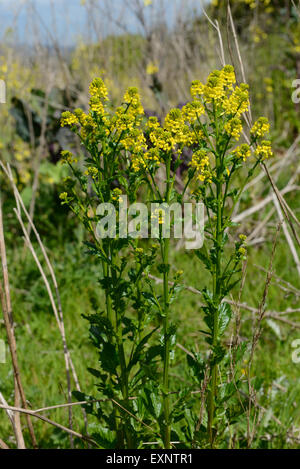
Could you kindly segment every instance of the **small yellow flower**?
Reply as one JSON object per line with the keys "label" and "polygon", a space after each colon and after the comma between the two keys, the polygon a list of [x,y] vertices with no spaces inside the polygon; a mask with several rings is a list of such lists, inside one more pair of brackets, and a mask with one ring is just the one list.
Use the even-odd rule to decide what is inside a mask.
{"label": "small yellow flower", "polygon": [[251,134],[255,137],[262,137],[269,132],[270,126],[270,125],[267,118],[263,117],[260,117],[254,124],[251,130]]}
{"label": "small yellow flower", "polygon": [[62,113],[61,118],[61,125],[62,127],[67,126],[72,126],[78,124],[78,118],[73,114],[69,111],[66,111]]}
{"label": "small yellow flower", "polygon": [[165,218],[165,210],[161,208],[157,209],[153,210],[155,211],[151,213],[151,219],[156,220],[158,219],[158,223],[161,225],[164,224]]}
{"label": "small yellow flower", "polygon": [[157,64],[153,62],[149,62],[147,65],[146,72],[148,75],[152,75],[158,73],[159,69],[158,65]]}
{"label": "small yellow flower", "polygon": [[59,198],[63,201],[67,201],[68,196],[67,192],[62,192],[59,196]]}
{"label": "small yellow flower", "polygon": [[224,77],[222,73],[222,71],[216,70],[212,72],[211,72],[209,76],[208,77],[206,86],[204,88],[204,95],[207,103],[210,103],[213,99],[217,101],[222,99],[225,95],[224,82]]}
{"label": "small yellow flower", "polygon": [[101,78],[95,78],[91,83],[89,89],[91,96],[96,96],[101,99],[104,100],[108,100],[108,91],[106,86]]}
{"label": "small yellow flower", "polygon": [[251,156],[251,151],[249,145],[245,144],[242,144],[234,149],[233,152],[236,156],[238,158],[242,158],[244,162],[245,161]]}
{"label": "small yellow flower", "polygon": [[197,120],[200,116],[204,114],[205,110],[203,104],[198,100],[194,100],[194,101],[187,103],[182,109],[182,114],[184,118],[184,119],[192,123]]}
{"label": "small yellow flower", "polygon": [[78,161],[70,151],[66,150],[65,150],[61,152],[62,159],[61,162],[64,163],[76,163]]}
{"label": "small yellow flower", "polygon": [[249,93],[247,84],[241,83],[240,87],[236,87],[230,96],[225,98],[222,103],[226,113],[238,117],[243,113],[247,111],[249,107]]}
{"label": "small yellow flower", "polygon": [[91,111],[103,116],[104,114],[105,113],[103,104],[99,96],[92,96],[90,99],[90,109]]}
{"label": "small yellow flower", "polygon": [[232,87],[232,85],[236,83],[236,78],[234,68],[232,65],[225,65],[221,72],[223,76],[224,84],[226,86],[230,88]]}
{"label": "small yellow flower", "polygon": [[196,170],[197,175],[197,179],[198,179],[202,182],[206,181],[211,182],[212,174],[210,168],[209,158],[208,153],[204,150],[198,150],[193,153],[192,159],[189,165]]}
{"label": "small yellow flower", "polygon": [[201,80],[195,80],[191,82],[191,87],[190,91],[191,95],[194,99],[199,97],[202,95],[203,95],[205,87],[200,81]]}
{"label": "small yellow flower", "polygon": [[111,197],[113,201],[120,202],[122,199],[122,192],[119,188],[115,188],[112,192],[112,193]]}
{"label": "small yellow flower", "polygon": [[92,179],[96,179],[99,173],[98,169],[96,167],[92,166],[91,166],[85,171],[85,175],[93,177],[92,178]]}
{"label": "small yellow flower", "polygon": [[266,140],[262,141],[260,145],[258,145],[255,151],[256,156],[260,157],[264,160],[269,158],[273,156],[273,154],[270,141],[264,141]]}
{"label": "small yellow flower", "polygon": [[240,119],[236,117],[231,119],[224,125],[224,128],[226,132],[229,136],[231,136],[236,139],[234,140],[239,140],[241,132],[242,132],[242,123]]}
{"label": "small yellow flower", "polygon": [[123,98],[124,103],[125,103],[129,106],[126,113],[129,116],[135,117],[139,115],[143,115],[144,114],[144,110],[141,104],[140,97],[138,90],[136,87],[129,87],[126,91]]}

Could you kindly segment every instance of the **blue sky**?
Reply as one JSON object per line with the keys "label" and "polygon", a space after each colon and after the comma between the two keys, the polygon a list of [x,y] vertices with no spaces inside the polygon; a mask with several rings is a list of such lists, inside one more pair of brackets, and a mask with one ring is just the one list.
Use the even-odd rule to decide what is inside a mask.
{"label": "blue sky", "polygon": [[[47,37],[46,29],[53,33],[56,26],[57,36],[65,45],[70,45],[79,37],[84,37],[86,30],[87,21],[86,10],[81,4],[81,0],[0,0],[0,36],[2,40],[5,35],[9,37],[10,28],[12,27],[21,42],[31,43],[33,39],[33,25],[35,22],[40,25],[40,29],[44,31],[43,36]],[[111,11],[117,16],[122,10],[122,17],[125,22],[128,29],[133,32],[138,31],[138,25],[136,20],[129,10],[125,8],[124,0],[108,0],[111,7]],[[172,24],[172,16],[175,10],[179,8],[180,0],[165,0],[167,18],[170,26]],[[201,9],[201,0],[185,0],[185,4],[192,8],[196,8],[199,12]],[[99,5],[103,5],[106,0],[97,0]],[[144,11],[149,12],[152,7],[147,6]],[[154,7],[156,2],[162,1],[160,0],[152,0]]]}

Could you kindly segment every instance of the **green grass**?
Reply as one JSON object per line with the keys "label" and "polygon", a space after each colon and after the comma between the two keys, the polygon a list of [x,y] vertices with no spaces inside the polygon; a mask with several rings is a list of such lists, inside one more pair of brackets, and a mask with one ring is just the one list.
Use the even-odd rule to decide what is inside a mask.
{"label": "green grass", "polygon": [[[19,360],[26,396],[33,409],[67,402],[65,369],[60,335],[43,282],[29,252],[25,251],[20,238],[16,247],[9,249],[9,267]],[[87,371],[87,366],[97,368],[97,357],[89,339],[87,321],[81,316],[103,307],[104,298],[97,281],[102,270],[84,254],[84,247],[75,241],[58,247],[49,253],[55,269],[60,289],[68,344],[83,392],[95,395],[95,379]],[[263,323],[263,332],[256,352],[253,370],[254,375],[263,378],[263,386],[259,392],[259,403],[268,409],[257,436],[262,433],[262,440],[275,447],[294,443],[286,443],[285,429],[300,424],[300,418],[297,409],[299,405],[300,385],[297,378],[299,365],[293,363],[291,357],[292,351],[291,344],[294,339],[299,338],[299,333],[283,323],[277,321],[275,329],[266,319]],[[171,308],[171,317],[178,325],[178,342],[189,350],[197,349],[205,353],[206,347],[203,336],[199,331],[203,328],[200,306],[202,296],[183,290]],[[268,266],[272,245],[272,235],[275,231],[275,227],[269,232],[270,240],[259,246],[249,247],[247,277],[241,300],[257,308],[262,298],[266,274],[257,269],[255,265]],[[200,290],[205,285],[206,273],[190,250],[172,250],[171,273],[179,269],[184,271],[183,282]],[[281,233],[276,251],[273,272],[298,287],[299,283],[287,244]],[[68,435],[38,420],[34,422],[40,447],[69,447]],[[288,307],[297,307],[296,299],[291,296],[287,297],[276,285],[271,285],[267,302],[267,309],[281,312]],[[9,403],[13,405],[13,379],[11,363],[8,355],[8,361],[0,367],[0,388]],[[189,378],[184,371],[185,353],[177,347],[171,371],[171,383],[173,387]],[[253,323],[252,314],[241,309],[242,324],[241,335],[244,339],[251,338]],[[49,411],[46,415],[53,420],[68,425],[68,412],[65,408]],[[77,406],[74,410],[74,429],[83,430],[82,412]],[[7,418],[3,416],[0,426],[1,438],[6,439],[11,432]],[[277,425],[270,441],[264,440],[274,425],[270,419],[273,413],[282,423],[281,428]],[[1,337],[4,337],[4,327],[1,323]]]}

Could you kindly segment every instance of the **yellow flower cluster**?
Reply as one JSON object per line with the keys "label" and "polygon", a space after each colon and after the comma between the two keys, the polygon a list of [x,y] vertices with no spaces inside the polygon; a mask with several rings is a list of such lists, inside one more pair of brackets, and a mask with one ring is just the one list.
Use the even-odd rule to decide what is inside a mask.
{"label": "yellow flower cluster", "polygon": [[147,165],[146,165],[144,157],[140,154],[133,154],[132,157],[132,167],[135,173],[136,172],[137,172],[144,168],[146,168]]}
{"label": "yellow flower cluster", "polygon": [[182,109],[182,114],[184,118],[184,119],[192,123],[198,119],[200,118],[200,116],[204,114],[205,110],[203,104],[198,100],[194,100],[194,101],[187,103]]}
{"label": "yellow flower cluster", "polygon": [[123,99],[123,105],[117,108],[114,115],[110,115],[105,106],[108,99],[108,93],[107,88],[101,78],[95,78],[90,85],[89,90],[91,95],[89,105],[89,113],[86,115],[82,109],[76,109],[73,114],[69,111],[62,113],[61,122],[62,126],[68,125],[74,131],[80,130],[80,135],[84,141],[88,139],[89,143],[96,142],[99,137],[99,131],[102,136],[111,137],[116,141],[125,149],[136,153],[147,150],[144,136],[140,126],[144,112],[137,88],[131,86],[125,93]]}
{"label": "yellow flower cluster", "polygon": [[194,99],[199,97],[203,95],[205,87],[201,82],[200,80],[194,80],[193,82],[192,80],[190,91],[191,95]]}
{"label": "yellow flower cluster", "polygon": [[[201,108],[202,104],[200,100],[203,99],[204,103],[208,104],[214,101],[214,103],[218,105],[223,112],[234,117],[238,117],[243,113],[248,110],[249,104],[249,96],[248,85],[243,83],[239,86],[233,86],[236,82],[235,72],[233,66],[227,65],[221,70],[215,70],[208,76],[206,85],[203,84],[198,80],[193,81],[191,87],[191,94],[194,100],[199,100],[198,104],[192,106],[198,106],[200,115],[203,113]],[[190,115],[195,119],[195,112]],[[190,112],[190,104],[186,109]],[[232,91],[230,95],[228,93]]]}
{"label": "yellow flower cluster", "polygon": [[101,78],[97,77],[91,83],[89,88],[90,94],[92,97],[96,97],[100,99],[105,101],[108,100],[108,91],[106,86]]}
{"label": "yellow flower cluster", "polygon": [[224,83],[224,85],[228,87],[230,89],[232,89],[234,83],[235,85],[236,81],[236,78],[234,68],[232,65],[225,65],[221,72],[223,77]]}
{"label": "yellow flower cluster", "polygon": [[140,96],[137,88],[135,87],[131,87],[129,88],[128,88],[124,95],[123,99],[125,103],[128,107],[127,112],[131,115],[135,117],[141,116],[144,114],[144,110],[142,104],[141,106]]}
{"label": "yellow flower cluster", "polygon": [[[72,113],[68,111],[62,114],[61,124],[70,126],[72,130],[80,132],[81,137],[89,143],[94,142],[101,143],[103,138],[117,145],[119,150],[125,152],[126,157],[130,154],[132,168],[134,172],[144,170],[148,171],[157,168],[166,157],[166,153],[174,152],[179,158],[185,146],[193,149],[193,155],[189,166],[195,170],[195,175],[200,182],[212,182],[214,174],[210,164],[208,148],[214,148],[210,138],[223,138],[227,135],[238,141],[243,130],[241,116],[249,107],[249,94],[248,85],[244,84],[237,86],[234,68],[227,64],[222,70],[214,70],[208,77],[206,84],[202,84],[199,80],[192,81],[191,87],[192,101],[184,105],[182,109],[174,108],[169,111],[162,126],[156,117],[150,117],[143,125],[144,111],[137,88],[133,87],[128,88],[124,95],[122,105],[112,114],[105,106],[108,96],[107,89],[102,79],[98,78],[94,79],[90,86],[90,106],[89,113],[85,114],[82,109],[77,109]],[[259,118],[251,130],[252,137],[263,137],[269,130],[269,124],[266,118]],[[245,161],[252,155],[249,145],[243,144],[233,149],[233,155],[238,159]],[[264,159],[272,155],[271,145],[269,141],[264,141],[256,148],[255,155]],[[86,173],[95,179],[99,171],[94,167],[89,167]],[[73,155],[69,152],[64,152],[63,156],[66,161],[73,162]],[[199,119],[206,113],[205,120]],[[117,193],[112,197],[118,197]]]}
{"label": "yellow flower cluster", "polygon": [[[117,107],[115,115],[111,117],[110,121],[107,124],[108,132],[113,133],[117,136],[125,135],[123,141],[121,142],[126,144],[126,138],[136,138],[135,132],[140,126],[142,118],[144,114],[144,110],[141,104],[139,94],[137,88],[131,86],[125,93],[123,98],[124,106]],[[128,141],[127,145],[128,147],[129,143]]]}
{"label": "yellow flower cluster", "polygon": [[233,84],[235,84],[236,80],[234,69],[231,65],[227,65],[221,70],[216,70],[210,73],[207,80],[207,84],[205,85],[203,94],[207,103],[209,103],[213,100],[222,102],[226,98],[227,92],[233,88]]}
{"label": "yellow flower cluster", "polygon": [[91,135],[96,128],[96,124],[93,118],[90,114],[85,114],[82,109],[77,109],[72,113],[68,111],[62,113],[61,120],[61,127],[68,126],[73,130],[76,129],[79,124],[81,127],[80,136],[84,139]]}
{"label": "yellow flower cluster", "polygon": [[176,108],[170,110],[165,119],[164,123],[164,127],[161,127],[156,117],[150,117],[147,124],[146,129],[149,133],[149,139],[155,149],[165,152],[176,150],[178,154],[181,154],[182,148],[186,145],[191,145],[196,142],[197,138],[194,131],[186,123],[186,110],[181,110]]}
{"label": "yellow flower cluster", "polygon": [[212,172],[210,168],[209,157],[208,153],[204,150],[198,150],[193,153],[192,159],[189,165],[196,170],[197,175],[197,179],[198,179],[203,182],[203,181],[207,181],[211,182],[212,176]]}
{"label": "yellow flower cluster", "polygon": [[68,198],[68,196],[67,192],[62,192],[59,196],[59,197],[62,201],[66,202]]}
{"label": "yellow flower cluster", "polygon": [[258,145],[255,151],[256,156],[260,157],[264,160],[265,159],[267,159],[273,156],[273,154],[270,141],[263,140],[260,145]]}
{"label": "yellow flower cluster", "polygon": [[159,149],[154,147],[155,148],[150,148],[149,150],[144,153],[133,153],[132,156],[132,166],[134,171],[136,172],[142,169],[151,167],[155,166],[159,166],[160,162],[160,158]]}
{"label": "yellow flower cluster", "polygon": [[146,71],[147,74],[150,75],[156,74],[159,70],[159,68],[157,64],[153,62],[149,62],[147,66]]}
{"label": "yellow flower cluster", "polygon": [[72,126],[78,124],[78,120],[76,116],[69,111],[66,111],[62,113],[61,118],[61,125],[62,127],[67,126]]}
{"label": "yellow flower cluster", "polygon": [[90,176],[94,179],[96,179],[99,173],[98,169],[96,167],[92,166],[91,166],[85,171],[85,175]]}
{"label": "yellow flower cluster", "polygon": [[225,110],[226,114],[230,114],[238,117],[243,113],[247,111],[249,107],[249,88],[247,84],[242,83],[239,87],[237,85],[231,95],[227,99],[227,96],[223,101],[223,106]]}
{"label": "yellow flower cluster", "polygon": [[64,163],[76,163],[78,161],[70,151],[66,150],[65,150],[61,152],[62,159],[61,162]]}
{"label": "yellow flower cluster", "polygon": [[90,109],[93,113],[94,112],[100,116],[104,116],[105,115],[105,111],[104,106],[101,100],[98,96],[91,96],[90,101]]}
{"label": "yellow flower cluster", "polygon": [[86,121],[87,117],[87,113],[86,115],[83,110],[79,108],[78,108],[74,110],[74,114],[77,119],[77,121],[80,125],[84,125]]}
{"label": "yellow flower cluster", "polygon": [[118,202],[122,200],[122,192],[119,188],[115,188],[112,192],[112,193],[111,197],[113,201]]}
{"label": "yellow flower cluster", "polygon": [[239,140],[241,133],[243,129],[241,120],[237,117],[235,117],[231,119],[224,125],[224,128],[226,132],[229,136],[231,136],[237,140]]}
{"label": "yellow flower cluster", "polygon": [[147,146],[145,137],[143,133],[140,129],[132,129],[132,130],[126,137],[121,140],[121,143],[126,150],[136,153],[138,153],[142,151],[147,149]]}
{"label": "yellow flower cluster", "polygon": [[233,152],[237,158],[242,159],[245,161],[251,156],[251,151],[249,145],[245,144],[242,144],[234,149]]}
{"label": "yellow flower cluster", "polygon": [[185,124],[183,116],[180,110],[181,109],[176,108],[170,110],[165,119],[164,126],[165,130],[171,132],[173,136],[180,134]]}
{"label": "yellow flower cluster", "polygon": [[89,136],[91,141],[92,140],[95,141],[95,135],[93,135],[94,131],[96,128],[97,127],[95,122],[91,115],[87,115],[83,114],[82,117],[81,137],[86,140]]}
{"label": "yellow flower cluster", "polygon": [[260,117],[254,124],[251,130],[251,134],[255,137],[263,137],[269,132],[270,126],[270,125],[267,118],[264,117]]}
{"label": "yellow flower cluster", "polygon": [[216,100],[221,100],[223,99],[225,95],[225,91],[224,86],[225,84],[223,76],[222,71],[216,70],[212,72],[211,73],[208,77],[206,86],[204,88],[204,96],[207,103],[210,103],[213,99]]}
{"label": "yellow flower cluster", "polygon": [[117,107],[115,116],[111,119],[110,124],[110,130],[115,130],[116,132],[133,131],[134,128],[135,118],[132,114],[128,113],[124,107]]}
{"label": "yellow flower cluster", "polygon": [[172,138],[172,134],[170,132],[164,131],[164,129],[160,127],[155,130],[149,134],[150,140],[154,147],[165,152],[171,151],[175,144],[176,143],[174,138]]}
{"label": "yellow flower cluster", "polygon": [[164,224],[165,218],[165,210],[162,208],[156,208],[151,214],[151,219],[154,220],[158,220],[159,224]]}

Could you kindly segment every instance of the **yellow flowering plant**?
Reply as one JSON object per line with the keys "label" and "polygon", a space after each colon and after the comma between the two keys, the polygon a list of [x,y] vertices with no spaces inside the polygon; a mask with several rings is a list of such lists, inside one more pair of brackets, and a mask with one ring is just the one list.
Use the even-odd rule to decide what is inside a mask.
{"label": "yellow flowering plant", "polygon": [[[82,109],[62,113],[60,125],[69,127],[79,138],[84,149],[85,156],[83,162],[68,150],[62,151],[62,162],[69,166],[72,175],[65,180],[65,190],[60,195],[62,203],[68,205],[73,212],[81,220],[90,236],[86,243],[88,254],[98,257],[101,267],[99,282],[105,294],[106,309],[87,317],[90,324],[91,338],[99,353],[99,370],[88,369],[98,379],[97,386],[105,405],[101,408],[92,404],[87,407],[87,411],[99,419],[99,430],[94,436],[102,448],[134,448],[149,438],[147,430],[152,422],[148,415],[143,418],[148,425],[143,425],[131,419],[129,415],[137,413],[137,403],[129,398],[136,393],[140,398],[139,412],[144,408],[145,393],[140,396],[147,383],[148,375],[155,376],[155,360],[158,353],[152,348],[145,348],[156,328],[147,328],[152,318],[149,305],[143,294],[143,278],[156,256],[156,246],[152,246],[146,251],[139,247],[139,240],[124,237],[120,231],[121,224],[113,224],[120,219],[125,196],[134,203],[139,182],[135,172],[130,173],[132,162],[138,159],[144,150],[145,139],[141,126],[143,112],[137,88],[129,88],[124,95],[123,102],[114,112],[109,108],[108,94],[105,84],[99,77],[90,84],[90,95],[89,112],[85,113]],[[107,233],[101,236],[97,231],[98,224],[105,219],[105,215],[113,222],[102,225]],[[94,402],[94,397],[78,393],[74,393],[79,399]],[[108,212],[98,213],[99,204],[107,208]],[[111,407],[107,402],[115,403]],[[115,211],[109,212],[113,206]]]}
{"label": "yellow flowering plant", "polygon": [[[113,111],[109,105],[107,88],[100,78],[95,79],[90,86],[90,105],[88,114],[79,109],[62,114],[61,125],[66,125],[78,136],[85,150],[84,169],[68,149],[62,153],[63,161],[68,164],[75,178],[68,178],[61,198],[81,220],[91,236],[87,245],[90,253],[97,256],[102,266],[102,278],[100,282],[106,297],[106,312],[98,313],[89,318],[93,340],[99,351],[100,370],[90,370],[99,380],[98,387],[104,397],[118,403],[110,415],[107,404],[96,409],[93,405],[89,407],[99,419],[104,429],[98,434],[102,447],[128,448],[139,447],[146,441],[152,441],[154,432],[160,447],[171,449],[173,438],[190,447],[216,447],[219,438],[243,411],[235,390],[242,385],[243,374],[236,365],[235,376],[231,376],[230,356],[223,344],[225,333],[231,321],[232,312],[226,298],[240,279],[241,264],[246,257],[246,236],[240,235],[232,251],[228,247],[229,234],[234,226],[232,213],[256,167],[264,160],[272,156],[271,143],[264,139],[269,130],[268,120],[259,117],[250,131],[249,142],[241,141],[244,132],[243,115],[249,108],[249,90],[246,84],[237,85],[233,66],[227,65],[221,70],[212,71],[205,84],[196,79],[191,85],[191,100],[180,109],[171,109],[161,122],[155,117],[145,118],[137,88],[129,88],[124,95],[123,104]],[[170,253],[170,233],[166,234],[165,225],[168,220],[174,227],[174,216],[167,212],[173,202],[183,204],[189,192],[194,202],[203,202],[206,210],[205,242],[202,248],[196,248],[195,253],[208,271],[207,284],[202,290],[205,328],[204,334],[210,350],[206,359],[196,350],[188,356],[188,368],[195,384],[203,390],[206,406],[201,423],[196,413],[197,404],[191,394],[192,384],[175,391],[169,377],[176,339],[176,327],[172,314],[172,303],[181,289],[180,283],[183,272],[179,271],[171,278]],[[148,218],[157,222],[156,242],[147,248],[139,240],[122,237],[119,226],[109,237],[98,239],[95,226],[101,218],[96,208],[99,203],[111,203],[116,209],[116,218],[120,218],[124,194],[132,203],[142,196],[147,204],[153,203],[160,204]],[[190,156],[182,190],[178,191],[175,184],[177,171],[185,161],[186,149]],[[159,294],[149,274],[152,268],[161,276],[162,287]],[[237,346],[234,352],[234,359],[237,364],[245,352],[245,347]],[[91,396],[80,395],[80,400],[92,400]],[[159,329],[160,336],[154,333]]]}
{"label": "yellow flowering plant", "polygon": [[[215,447],[218,438],[236,418],[236,408],[241,409],[236,399],[230,400],[239,384],[238,373],[228,381],[229,356],[222,342],[224,334],[230,323],[232,314],[230,305],[225,299],[240,279],[241,263],[246,257],[246,237],[242,235],[235,244],[234,252],[228,252],[227,246],[231,229],[234,225],[231,218],[233,211],[241,196],[244,188],[256,168],[263,160],[272,156],[271,143],[263,138],[269,131],[269,124],[266,118],[259,118],[254,124],[250,132],[250,144],[241,142],[243,130],[243,113],[247,112],[249,105],[248,85],[244,84],[237,85],[233,66],[226,66],[220,71],[215,71],[210,74],[205,85],[198,82],[192,84],[191,91],[192,97],[199,100],[205,111],[204,119],[197,118],[199,132],[195,128],[199,141],[199,146],[193,153],[190,165],[194,172],[194,176],[201,184],[194,184],[194,197],[204,202],[206,208],[207,222],[205,227],[206,241],[203,247],[195,252],[210,274],[211,282],[202,289],[205,305],[203,309],[206,327],[205,336],[210,348],[210,356],[207,364],[195,351],[195,360],[190,359],[191,365],[198,370],[199,381],[203,380],[204,373],[207,369],[209,377],[207,388],[205,432],[198,435],[203,446],[208,439],[208,446]],[[240,359],[245,350],[241,346],[236,354]]]}
{"label": "yellow flowering plant", "polygon": [[[139,156],[139,162],[133,161],[133,170],[142,173],[151,191],[151,200],[168,204],[175,200],[181,203],[188,187],[193,189],[193,199],[204,202],[208,221],[205,228],[206,240],[204,247],[195,251],[197,255],[211,274],[211,289],[207,286],[201,290],[205,301],[204,312],[204,320],[207,326],[206,339],[210,347],[210,357],[208,362],[204,361],[195,350],[193,359],[189,356],[189,365],[202,387],[205,369],[209,368],[209,380],[206,390],[206,424],[205,431],[194,434],[194,442],[198,437],[200,446],[207,444],[211,447],[215,446],[217,436],[223,432],[229,420],[224,417],[224,393],[229,398],[232,394],[232,383],[227,389],[219,375],[224,369],[228,373],[228,358],[222,343],[222,338],[230,322],[231,316],[231,309],[225,298],[239,281],[240,265],[246,255],[245,239],[242,235],[235,245],[234,251],[228,256],[226,245],[228,241],[228,232],[233,225],[231,218],[234,208],[241,196],[244,187],[261,161],[272,156],[271,143],[262,139],[269,130],[267,118],[259,118],[250,130],[250,144],[240,142],[243,130],[243,115],[249,108],[249,93],[247,84],[237,85],[233,66],[227,65],[221,70],[212,71],[204,85],[198,80],[193,81],[191,87],[192,100],[181,109],[172,109],[165,118],[162,126],[155,117],[149,118],[146,127],[149,148]],[[178,419],[178,412],[175,408],[171,409],[169,389],[169,372],[172,338],[175,332],[175,327],[170,321],[171,314],[170,310],[169,261],[170,242],[162,233],[159,239],[162,263],[158,268],[162,275],[164,365],[162,395],[164,412],[162,430],[165,448],[170,448],[170,438],[174,414]],[[182,154],[184,148],[189,148],[192,154],[184,188],[180,195],[174,188],[176,171],[183,161]],[[165,184],[163,192],[159,189],[155,177],[158,167],[163,167]],[[248,168],[248,173],[244,176],[244,167]],[[236,182],[239,172],[243,177]]]}

